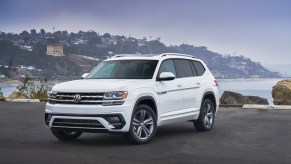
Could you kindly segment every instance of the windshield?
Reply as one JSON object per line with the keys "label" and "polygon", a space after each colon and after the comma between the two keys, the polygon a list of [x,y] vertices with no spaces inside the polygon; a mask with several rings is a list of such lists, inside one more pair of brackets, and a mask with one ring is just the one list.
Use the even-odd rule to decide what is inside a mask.
{"label": "windshield", "polygon": [[116,60],[112,61],[105,61],[100,64],[88,75],[86,79],[151,79],[153,76],[158,60]]}

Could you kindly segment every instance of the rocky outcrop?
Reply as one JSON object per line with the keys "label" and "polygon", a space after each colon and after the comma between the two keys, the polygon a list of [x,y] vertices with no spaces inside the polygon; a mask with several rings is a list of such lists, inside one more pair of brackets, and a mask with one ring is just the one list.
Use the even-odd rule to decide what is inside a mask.
{"label": "rocky outcrop", "polygon": [[2,95],[0,95],[0,101],[5,101],[5,97]]}
{"label": "rocky outcrop", "polygon": [[291,80],[280,80],[274,87],[273,85],[272,92],[272,96],[274,100],[273,101],[274,105],[291,105]]}
{"label": "rocky outcrop", "polygon": [[239,93],[237,93],[229,91],[225,91],[221,97],[220,100],[220,104],[223,105],[235,105],[252,104],[258,104],[269,105],[268,101],[267,99],[256,96],[245,96]]}

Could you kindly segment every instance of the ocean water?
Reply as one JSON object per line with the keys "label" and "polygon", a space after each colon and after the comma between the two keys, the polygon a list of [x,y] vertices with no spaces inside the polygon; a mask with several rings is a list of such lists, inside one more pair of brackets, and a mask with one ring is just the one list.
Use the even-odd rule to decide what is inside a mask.
{"label": "ocean water", "polygon": [[278,80],[279,81],[284,79],[219,79],[219,84],[220,96],[222,95],[224,91],[231,91],[235,92],[240,93],[247,96],[257,96],[262,97],[268,99],[269,104],[273,104],[272,91],[272,87],[277,84]]}
{"label": "ocean water", "polygon": [[[279,81],[283,79],[218,79],[219,83],[220,96],[222,95],[224,91],[231,91],[243,94],[244,95],[253,96],[257,96],[262,97],[268,99],[268,100],[271,105],[273,100],[272,97],[271,93],[272,91],[272,87]],[[5,96],[9,96],[15,89],[16,91],[17,84],[4,84],[0,83],[0,87],[4,95]]]}
{"label": "ocean water", "polygon": [[17,88],[18,84],[6,84],[0,83],[1,92],[2,92],[5,97],[9,96],[12,92],[16,90],[16,86]]}

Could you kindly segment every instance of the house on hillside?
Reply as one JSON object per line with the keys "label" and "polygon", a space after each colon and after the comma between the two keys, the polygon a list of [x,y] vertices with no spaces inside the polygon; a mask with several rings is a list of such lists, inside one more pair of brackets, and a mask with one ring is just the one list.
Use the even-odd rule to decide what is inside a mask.
{"label": "house on hillside", "polygon": [[64,56],[63,49],[63,44],[59,43],[49,43],[47,46],[47,53],[46,53],[47,55],[58,56]]}
{"label": "house on hillside", "polygon": [[27,51],[33,51],[33,50],[32,46],[24,45],[25,46],[21,46],[20,48]]}
{"label": "house on hillside", "polygon": [[145,40],[143,39],[139,39],[138,38],[137,43],[139,47],[144,46],[145,46]]}

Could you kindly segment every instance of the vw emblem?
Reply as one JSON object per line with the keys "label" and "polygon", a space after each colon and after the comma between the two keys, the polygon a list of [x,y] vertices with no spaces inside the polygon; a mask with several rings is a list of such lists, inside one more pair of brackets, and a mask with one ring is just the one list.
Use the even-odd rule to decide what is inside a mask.
{"label": "vw emblem", "polygon": [[78,94],[76,94],[73,99],[75,103],[79,103],[81,100],[81,96]]}

